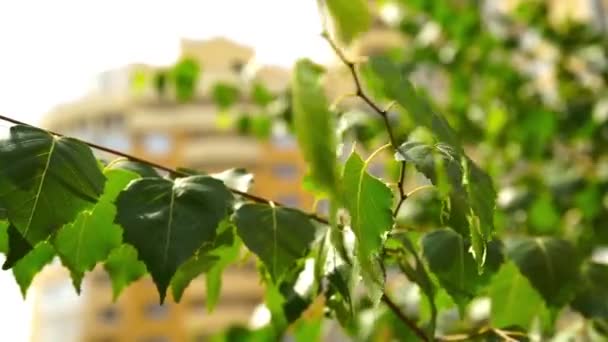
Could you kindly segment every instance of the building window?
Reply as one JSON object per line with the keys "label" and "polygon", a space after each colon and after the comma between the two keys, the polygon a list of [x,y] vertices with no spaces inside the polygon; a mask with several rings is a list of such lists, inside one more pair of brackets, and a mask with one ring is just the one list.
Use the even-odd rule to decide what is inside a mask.
{"label": "building window", "polygon": [[146,151],[147,152],[153,155],[165,155],[169,153],[171,149],[171,140],[168,134],[162,133],[152,133],[144,135],[143,140],[143,144]]}
{"label": "building window", "polygon": [[206,302],[204,298],[197,297],[199,298],[194,298],[191,300],[190,300],[188,304],[192,311],[204,311],[206,307]]}
{"label": "building window", "polygon": [[290,149],[294,149],[298,146],[297,145],[295,138],[289,134],[274,134],[272,137],[272,142],[273,146],[277,147],[277,148],[286,150]]}
{"label": "building window", "polygon": [[169,313],[169,307],[166,305],[152,304],[148,304],[145,308],[145,313],[146,317],[147,317],[154,320],[161,320],[167,318]]}
{"label": "building window", "polygon": [[280,179],[291,180],[295,179],[297,177],[298,171],[296,166],[292,164],[277,164],[272,166],[272,174]]}
{"label": "building window", "polygon": [[101,137],[102,144],[113,149],[121,151],[129,151],[131,148],[131,141],[129,137],[126,133],[120,132],[108,132]]}
{"label": "building window", "polygon": [[95,285],[102,286],[106,286],[111,283],[110,282],[110,278],[107,272],[103,271],[96,271],[92,276],[92,281]]}
{"label": "building window", "polygon": [[232,71],[238,74],[241,73],[244,67],[244,63],[240,60],[234,60],[233,62],[232,60],[231,67]]}
{"label": "building window", "polygon": [[300,203],[300,199],[298,195],[294,194],[289,194],[287,195],[283,195],[281,196],[277,199],[279,203],[288,207],[297,207]]}
{"label": "building window", "polygon": [[98,314],[98,316],[99,320],[106,324],[115,324],[118,320],[120,316],[120,312],[116,306],[112,305],[113,306],[108,306],[102,309]]}

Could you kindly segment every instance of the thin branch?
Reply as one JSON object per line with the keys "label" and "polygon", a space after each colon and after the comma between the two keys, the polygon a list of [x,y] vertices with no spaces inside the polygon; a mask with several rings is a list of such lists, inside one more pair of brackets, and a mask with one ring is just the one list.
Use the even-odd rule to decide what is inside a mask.
{"label": "thin branch", "polygon": [[[152,162],[117,150],[90,142],[80,139],[72,138],[95,149],[126,158],[133,161],[148,165],[154,168],[184,177],[191,176],[191,174],[168,167],[164,165]],[[285,206],[277,202],[255,195],[228,187],[231,192],[254,202],[284,207]],[[66,137],[62,134],[48,130],[2,115],[0,115],[0,120],[6,121],[15,124],[28,126],[40,129],[59,137]],[[306,213],[310,218],[320,223],[329,225],[329,221],[325,218],[319,216],[313,213]]]}
{"label": "thin branch", "polygon": [[388,306],[395,315],[399,317],[399,319],[403,322],[418,336],[420,340],[425,341],[430,341],[430,340],[426,333],[420,328],[416,324],[416,323],[411,320],[406,316],[405,316],[397,305],[397,304],[392,301],[385,293],[382,297],[382,301]]}
{"label": "thin branch", "polygon": [[[397,152],[401,153],[395,136],[391,128],[391,127],[388,115],[389,110],[396,104],[393,100],[384,110],[372,100],[371,97],[364,92],[361,80],[358,71],[357,73],[356,63],[346,57],[344,53],[330,37],[326,30],[321,35],[326,40],[340,60],[348,69],[354,81],[356,89],[355,92],[357,97],[364,101],[377,114],[382,118],[385,128],[389,137],[390,143]],[[405,174],[405,160],[401,164],[400,178],[398,182],[399,194],[399,200],[393,212],[393,216],[396,216],[403,203],[407,199],[407,195],[403,189]]]}
{"label": "thin branch", "polygon": [[399,200],[393,212],[393,216],[397,216],[398,213],[401,207],[405,201],[408,197],[408,194],[405,193],[404,188],[406,165],[405,161],[402,161],[401,163],[399,180],[398,181],[397,186],[399,190]]}

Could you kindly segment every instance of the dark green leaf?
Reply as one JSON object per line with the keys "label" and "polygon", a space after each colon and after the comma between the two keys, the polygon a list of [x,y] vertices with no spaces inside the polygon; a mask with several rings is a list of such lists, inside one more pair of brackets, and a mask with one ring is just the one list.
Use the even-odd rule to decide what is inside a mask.
{"label": "dark green leaf", "polygon": [[394,223],[392,214],[393,194],[386,184],[370,175],[366,171],[367,164],[353,151],[345,164],[343,176],[344,196],[343,200],[350,214],[352,229],[357,239],[356,254],[363,271],[364,280],[370,292],[370,297],[376,304],[380,299],[383,286],[383,275],[379,266],[378,258],[385,234],[390,231]]}
{"label": "dark green leaf", "polygon": [[[131,172],[137,174],[142,177],[160,177],[157,171],[152,167],[146,164],[141,163],[137,162],[124,158],[117,158],[108,164],[105,168],[106,172],[112,170],[118,169],[130,171]],[[105,191],[107,193],[107,187]]]}
{"label": "dark green leaf", "polygon": [[364,0],[327,0],[326,3],[330,13],[334,20],[337,32],[341,40],[347,43],[351,42],[353,38],[369,29],[372,21],[372,17],[368,5],[368,1]]}
{"label": "dark green leaf", "polygon": [[574,293],[575,288],[579,278],[578,268],[579,266],[579,260],[576,251],[570,243],[566,241],[551,237],[544,237],[540,238],[529,238],[520,242],[509,251],[509,256],[517,265],[521,273],[525,275],[538,292],[542,295],[545,301],[549,306],[560,307],[570,300]]}
{"label": "dark green leaf", "polygon": [[132,245],[137,249],[139,257],[146,265],[158,288],[161,301],[163,301],[169,283],[179,266],[189,259],[205,243],[212,243],[216,235],[216,230],[221,220],[227,216],[232,206],[233,197],[222,182],[207,176],[193,176],[172,180],[157,178],[145,178],[134,181],[118,196],[116,222],[124,228],[124,241]]}
{"label": "dark green leaf", "polygon": [[44,131],[27,126],[13,126],[10,131],[10,137],[6,140],[0,141],[0,164],[4,166],[0,171],[0,203],[8,212],[8,219],[30,244],[35,244],[46,239],[63,225],[72,221],[80,211],[96,202],[103,189],[105,179],[90,149],[84,144],[70,138],[56,137]]}
{"label": "dark green leaf", "polygon": [[329,108],[321,82],[322,68],[309,60],[297,61],[292,80],[292,97],[295,133],[304,158],[309,164],[311,180],[320,189],[331,195],[336,195],[336,178],[337,180],[335,129],[334,117]]}
{"label": "dark green leaf", "polygon": [[9,247],[9,241],[8,243],[9,238],[8,231],[9,224],[8,221],[0,221],[0,253],[2,253],[7,254],[9,250],[8,245]]}
{"label": "dark green leaf", "polygon": [[503,262],[503,258],[500,244],[493,240],[488,246],[486,271],[482,274],[478,274],[475,260],[469,251],[471,244],[465,241],[461,235],[450,229],[439,229],[424,235],[421,242],[423,255],[432,271],[438,279],[440,284],[450,295],[458,305],[462,313],[466,304],[476,295],[478,290],[490,280],[492,273],[496,271]]}
{"label": "dark green leaf", "polygon": [[6,259],[3,265],[2,264],[2,269],[5,270],[12,268],[15,264],[17,262],[30,252],[33,248],[29,242],[24,239],[20,232],[18,232],[14,226],[9,224],[7,230],[7,245],[8,251],[6,255]]}
{"label": "dark green leaf", "polygon": [[527,278],[522,275],[513,263],[509,262],[504,264],[492,280],[490,287],[489,294],[491,301],[491,316],[492,326],[500,328],[515,326],[528,330],[533,322],[534,318],[537,317],[544,308],[544,303],[542,298],[538,292],[532,287]]}
{"label": "dark green leaf", "polygon": [[608,318],[608,265],[596,263],[588,263],[583,269],[581,280],[576,296],[571,304],[574,309],[580,312],[587,318]]}
{"label": "dark green leaf", "polygon": [[254,102],[258,105],[263,107],[267,105],[274,100],[274,96],[267,87],[265,87],[262,83],[256,82],[252,85],[251,96]]}
{"label": "dark green leaf", "polygon": [[113,297],[115,301],[126,286],[144,276],[147,272],[145,264],[138,260],[137,251],[131,246],[126,244],[125,243],[111,252],[104,264],[104,268],[108,273],[112,281]]}
{"label": "dark green leaf", "polygon": [[42,270],[44,266],[48,264],[52,261],[55,254],[52,245],[45,241],[36,245],[33,250],[15,264],[12,270],[14,276],[21,290],[22,295],[25,298],[28,289],[36,274]]}
{"label": "dark green leaf", "polygon": [[310,245],[315,237],[315,228],[305,214],[296,210],[262,204],[244,204],[235,212],[234,219],[238,233],[247,248],[257,255],[265,265],[274,281],[279,281],[284,274],[295,267],[299,260],[305,257]]}
{"label": "dark green leaf", "polygon": [[453,204],[452,210],[464,211],[461,214],[466,216],[476,261],[480,270],[485,261],[486,245],[494,229],[493,219],[496,194],[489,176],[476,166],[472,161],[452,147],[443,143],[432,145],[425,144],[418,142],[404,142],[394,156],[398,160],[414,164],[416,168],[433,182],[442,194],[449,196]]}

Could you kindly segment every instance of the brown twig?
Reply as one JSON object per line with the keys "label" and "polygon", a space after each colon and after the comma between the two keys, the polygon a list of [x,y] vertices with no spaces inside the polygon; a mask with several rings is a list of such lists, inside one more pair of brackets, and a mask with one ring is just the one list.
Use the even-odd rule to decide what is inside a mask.
{"label": "brown twig", "polygon": [[[391,144],[396,152],[401,153],[395,136],[391,128],[391,127],[388,115],[388,111],[395,103],[393,102],[385,109],[380,108],[363,89],[362,82],[356,67],[356,63],[346,57],[344,53],[330,37],[326,30],[321,35],[326,40],[340,60],[348,69],[354,81],[356,89],[354,94],[364,102],[377,114],[382,118],[385,127]],[[399,194],[399,199],[395,208],[393,211],[393,216],[396,216],[403,203],[407,199],[407,195],[404,190],[405,168],[405,161],[401,161],[401,166],[400,177],[398,182]]]}
{"label": "brown twig", "polygon": [[[153,162],[110,148],[90,142],[80,139],[72,138],[95,149],[126,158],[133,161],[148,165],[154,168],[185,177],[192,175],[185,172],[168,167],[164,165]],[[232,188],[228,188],[231,192],[254,202],[268,204],[272,203],[276,206],[280,206],[285,207],[285,206],[277,202],[255,195]],[[65,137],[64,135],[53,131],[44,129],[0,114],[0,120],[6,121],[15,124],[28,126],[40,129],[59,137]],[[328,225],[329,221],[325,218],[319,216],[313,213],[306,213],[310,218],[320,223]]]}
{"label": "brown twig", "polygon": [[398,316],[400,320],[406,324],[417,336],[421,341],[430,341],[430,340],[426,333],[419,327],[413,321],[403,314],[399,307],[385,294],[382,295],[382,300],[391,310],[394,314]]}

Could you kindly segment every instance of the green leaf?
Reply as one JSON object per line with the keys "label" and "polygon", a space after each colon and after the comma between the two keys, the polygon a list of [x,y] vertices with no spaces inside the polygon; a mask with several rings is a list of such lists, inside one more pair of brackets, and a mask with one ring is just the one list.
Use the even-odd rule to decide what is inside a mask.
{"label": "green leaf", "polygon": [[10,138],[0,141],[0,164],[4,166],[0,171],[0,204],[7,209],[9,220],[30,244],[35,244],[46,239],[63,225],[72,221],[80,211],[95,203],[102,191],[105,180],[91,151],[86,145],[73,139],[64,137],[56,137],[40,129],[20,125],[11,127]]}
{"label": "green leaf", "polygon": [[[218,234],[215,240],[212,244],[205,244],[198,250],[196,254],[179,268],[173,277],[171,283],[171,287],[174,301],[180,301],[184,291],[193,279],[202,273],[217,268],[218,264],[223,261],[222,257],[226,250],[231,248],[236,244],[233,227],[228,220],[221,222],[218,230]],[[206,301],[208,307],[214,307],[209,305],[209,296],[207,296]],[[219,296],[219,286],[217,289],[217,296]],[[215,291],[216,289],[211,290],[207,287],[207,291]],[[221,277],[220,279],[220,288],[221,286]],[[213,301],[217,300],[216,296]]]}
{"label": "green leaf", "polygon": [[257,255],[267,268],[274,282],[278,282],[286,272],[293,269],[299,260],[305,257],[311,244],[315,237],[315,228],[311,223],[307,215],[299,211],[292,209],[261,204],[244,204],[235,212],[234,219],[238,234],[247,248]]}
{"label": "green leaf", "polygon": [[386,233],[391,230],[394,222],[392,214],[393,194],[389,187],[378,179],[373,177],[366,172],[367,165],[354,150],[344,165],[343,180],[344,191],[343,200],[350,214],[351,220],[351,227],[356,237],[357,242],[356,249],[357,258],[361,265],[364,280],[370,292],[371,297],[375,304],[380,300],[384,281],[378,261],[379,253]]}
{"label": "green leaf", "polygon": [[559,231],[560,217],[559,212],[554,204],[550,194],[544,194],[537,199],[535,201],[530,209],[529,216],[529,222],[532,227],[534,232],[542,234],[551,234]]}
{"label": "green leaf", "polygon": [[581,280],[582,284],[579,281],[579,287],[576,296],[571,304],[572,308],[578,311],[588,318],[608,318],[608,265],[596,263],[588,263],[583,269]]}
{"label": "green leaf", "polygon": [[199,63],[195,60],[190,58],[180,60],[171,71],[172,79],[174,83],[176,95],[178,100],[183,102],[192,100],[196,94],[196,90],[201,71]]}
{"label": "green leaf", "polygon": [[504,264],[492,280],[489,291],[489,295],[491,299],[491,318],[492,326],[500,328],[515,326],[528,330],[536,317],[544,310],[544,303],[542,298],[538,292],[532,287],[527,278],[521,274],[515,264],[509,262]]}
{"label": "green leaf", "polygon": [[[117,169],[129,171],[138,175],[142,177],[160,177],[157,171],[152,167],[146,164],[141,163],[130,160],[126,158],[121,157],[114,160],[108,164],[105,168],[105,172],[109,172],[111,170],[115,170]],[[107,187],[105,191],[107,193]]]}
{"label": "green leaf", "polygon": [[221,236],[226,235],[227,232],[232,240],[230,244],[225,242],[219,243],[219,247],[210,252],[212,256],[217,256],[219,259],[207,273],[205,278],[206,282],[206,292],[207,290],[206,303],[207,309],[210,313],[213,310],[219,299],[222,285],[222,275],[225,268],[238,259],[242,244],[236,236],[235,229],[231,224],[230,229],[223,233],[221,233]]}
{"label": "green leaf", "polygon": [[262,107],[266,106],[274,100],[274,96],[271,91],[260,82],[254,82],[251,92],[251,97],[253,102]]}
{"label": "green leaf", "polygon": [[11,268],[20,260],[31,251],[33,248],[29,242],[24,239],[20,232],[18,232],[14,226],[9,224],[6,230],[7,236],[7,250],[6,259],[2,267],[3,270],[7,270]]}
{"label": "green leaf", "polygon": [[92,270],[98,262],[105,260],[111,251],[121,244],[122,229],[113,223],[116,212],[115,208],[111,203],[105,202],[100,202],[90,211],[84,211],[79,214],[74,222],[66,225],[60,230],[54,240],[54,245],[63,263],[72,273],[75,287],[79,292],[80,286],[80,281],[85,272]]}
{"label": "green leaf", "polygon": [[394,156],[399,161],[405,161],[412,164],[436,185],[441,193],[450,197],[453,210],[460,210],[467,217],[468,229],[473,245],[474,254],[480,272],[485,261],[486,245],[494,229],[493,219],[496,194],[489,176],[479,168],[469,159],[455,148],[444,143],[430,145],[418,142],[404,142]]}
{"label": "green leaf", "polygon": [[336,161],[335,123],[334,117],[329,107],[321,81],[323,68],[304,58],[296,63],[292,81],[292,96],[295,133],[304,158],[309,165],[311,179],[318,188],[331,195],[335,195],[337,174]]}
{"label": "green leaf", "polygon": [[112,250],[120,246],[122,239],[122,229],[113,222],[116,215],[116,209],[113,203],[121,191],[134,179],[139,178],[138,174],[119,168],[116,164],[114,167],[103,171],[107,179],[104,192],[99,201],[92,209],[80,212],[74,222],[67,224],[59,230],[53,241],[54,246],[64,265],[70,270],[75,288],[79,293],[82,278],[86,272],[92,270],[98,262],[105,260]]}
{"label": "green leaf", "polygon": [[223,110],[228,108],[232,106],[238,99],[239,95],[239,90],[235,86],[228,84],[219,82],[214,85],[212,91],[212,97],[214,102],[219,108]]}
{"label": "green leaf", "polygon": [[341,40],[347,43],[351,42],[357,35],[367,31],[370,27],[372,21],[372,17],[368,5],[368,1],[364,0],[327,0],[326,2],[327,6],[336,26],[337,33]]}
{"label": "green leaf", "polygon": [[15,264],[12,269],[14,277],[19,285],[22,294],[24,298],[30,285],[36,274],[42,270],[44,266],[48,264],[52,261],[55,254],[52,245],[45,241],[36,245],[33,250]]}
{"label": "green leaf", "polygon": [[134,247],[126,244],[125,243],[111,252],[104,264],[104,268],[111,278],[113,293],[113,300],[115,301],[126,286],[144,276],[147,272],[145,264],[138,260],[137,252]]}
{"label": "green leaf", "polygon": [[7,254],[9,250],[9,244],[8,240],[9,240],[8,230],[9,226],[9,222],[7,221],[0,221],[0,253],[2,253]]}
{"label": "green leaf", "polygon": [[173,180],[158,178],[144,178],[133,181],[118,197],[116,203],[118,210],[115,221],[124,228],[123,240],[137,248],[139,257],[146,265],[159,291],[161,302],[164,301],[167,287],[179,266],[189,259],[205,243],[211,243],[215,239],[217,226],[229,213],[232,207],[233,197],[222,182],[207,176],[192,176]]}
{"label": "green leaf", "polygon": [[574,294],[574,291],[579,280],[579,259],[576,251],[572,245],[567,241],[552,237],[540,237],[538,238],[529,238],[520,242],[510,249],[509,254],[510,258],[516,263],[521,273],[525,275],[538,292],[542,295],[545,301],[549,306],[560,307],[569,301]]}
{"label": "green leaf", "polygon": [[488,251],[486,272],[478,274],[475,261],[469,250],[471,245],[465,241],[461,235],[449,228],[434,230],[424,235],[421,242],[423,255],[428,264],[429,268],[438,279],[441,285],[459,306],[462,315],[465,306],[477,293],[479,289],[491,279],[492,273],[498,269],[503,260],[500,244],[494,241],[488,245]]}
{"label": "green leaf", "polygon": [[457,135],[444,117],[434,111],[429,101],[417,92],[413,85],[404,75],[401,69],[387,57],[383,56],[372,56],[369,61],[370,70],[369,74],[374,84],[381,85],[381,92],[390,99],[395,101],[401,106],[406,109],[416,125],[425,127],[435,134],[439,140],[452,146],[460,153],[462,149]]}

